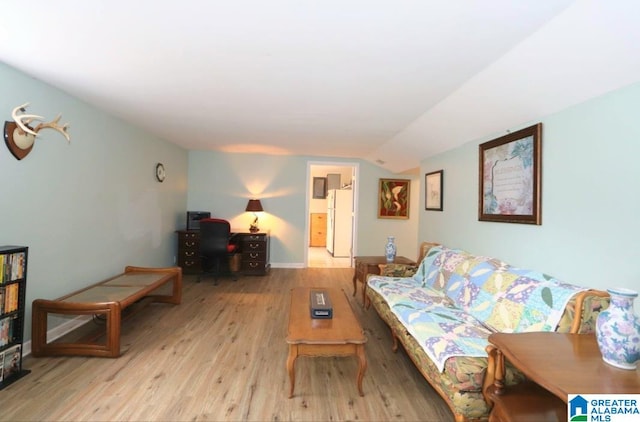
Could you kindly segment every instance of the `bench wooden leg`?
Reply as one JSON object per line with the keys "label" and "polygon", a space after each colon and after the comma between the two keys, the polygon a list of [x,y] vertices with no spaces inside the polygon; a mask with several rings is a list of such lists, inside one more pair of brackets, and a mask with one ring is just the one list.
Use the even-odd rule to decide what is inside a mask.
{"label": "bench wooden leg", "polygon": [[[35,299],[32,305],[32,353],[33,357],[49,356],[78,355],[85,356],[116,357],[120,356],[120,339],[121,311],[119,303],[86,304],[70,303],[40,299]],[[70,343],[61,342],[47,343],[47,336],[48,326],[47,321],[49,313],[67,315],[105,315],[106,321],[106,339],[104,344],[78,342]]]}

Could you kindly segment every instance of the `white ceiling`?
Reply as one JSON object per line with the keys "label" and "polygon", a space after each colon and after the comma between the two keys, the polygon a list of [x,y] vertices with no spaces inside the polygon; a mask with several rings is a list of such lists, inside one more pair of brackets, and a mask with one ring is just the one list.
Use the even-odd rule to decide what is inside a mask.
{"label": "white ceiling", "polygon": [[414,1],[382,0],[236,0],[232,1],[88,0],[1,0],[0,5],[0,60],[184,148],[263,153],[365,158],[397,173],[413,169],[426,157],[491,134],[497,134],[601,94],[640,80],[640,2],[633,0],[418,0]]}

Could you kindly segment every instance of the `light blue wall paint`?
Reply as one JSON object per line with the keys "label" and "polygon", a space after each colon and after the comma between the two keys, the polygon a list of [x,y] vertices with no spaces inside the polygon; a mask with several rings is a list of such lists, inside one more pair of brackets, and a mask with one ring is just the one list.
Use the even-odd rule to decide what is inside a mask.
{"label": "light blue wall paint", "polygon": [[[261,228],[271,230],[271,261],[274,266],[295,264],[300,266],[304,261],[307,216],[306,212],[307,196],[307,162],[319,163],[323,161],[317,157],[293,156],[272,156],[200,151],[190,151],[189,156],[189,191],[187,204],[190,210],[211,211],[213,215],[230,220],[232,227],[248,228],[253,216],[244,211],[248,199],[254,197],[261,199],[265,212],[258,221]],[[391,174],[362,160],[356,160],[360,165],[359,220],[356,255],[382,255],[387,235],[396,235],[399,240],[398,247],[399,253],[415,259],[416,255],[418,199],[413,199],[409,220],[378,220],[376,210],[378,182],[380,178],[412,178]],[[416,177],[412,186],[412,198],[418,198],[419,185]],[[326,162],[354,162],[353,159],[327,158]]]}
{"label": "light blue wall paint", "polygon": [[[55,298],[123,271],[125,265],[158,266],[172,265],[176,247],[175,228],[186,210],[187,154],[185,150],[149,135],[66,94],[5,65],[0,64],[2,91],[0,98],[0,121],[11,120],[11,109],[26,102],[31,102],[28,112],[52,119],[62,112],[62,122],[70,122],[71,144],[53,130],[43,130],[31,153],[21,161],[16,160],[2,142],[0,146],[0,243],[29,246],[29,256],[25,337],[30,338],[31,302],[37,298]],[[167,170],[167,180],[162,184],[155,181],[154,174],[156,162],[163,162]]]}
{"label": "light blue wall paint", "polygon": [[640,83],[543,118],[542,207],[542,226],[517,224],[482,222],[477,221],[478,187],[478,145],[501,135],[490,136],[423,161],[421,168],[423,173],[444,168],[444,213],[421,211],[419,230],[421,240],[435,240],[452,247],[459,247],[474,253],[498,257],[511,264],[543,271],[571,283],[603,289],[614,285],[640,290],[640,271],[636,264],[640,256],[640,194],[640,166],[637,161],[640,154]]}

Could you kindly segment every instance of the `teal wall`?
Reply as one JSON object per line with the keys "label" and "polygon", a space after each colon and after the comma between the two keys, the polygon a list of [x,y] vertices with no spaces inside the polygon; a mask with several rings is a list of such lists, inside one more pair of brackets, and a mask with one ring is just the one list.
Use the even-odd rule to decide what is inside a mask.
{"label": "teal wall", "polygon": [[[154,137],[4,64],[0,64],[2,91],[0,98],[0,121],[11,120],[11,109],[26,102],[31,104],[27,111],[51,119],[62,113],[62,122],[70,122],[71,143],[54,130],[43,130],[30,154],[21,161],[16,160],[2,142],[0,146],[0,243],[29,246],[26,322],[25,337],[30,338],[31,302],[37,298],[55,298],[121,272],[126,265],[154,266],[173,265],[175,250],[175,227],[185,214],[187,193],[187,151]],[[155,182],[154,171],[156,162],[164,162],[168,177],[164,183]]]}
{"label": "teal wall", "polygon": [[[185,150],[149,134],[1,63],[0,78],[3,88],[0,110],[8,121],[13,107],[29,101],[31,112],[51,118],[62,112],[62,122],[70,122],[71,144],[55,131],[44,130],[30,155],[18,162],[4,146],[0,146],[0,172],[2,204],[0,211],[0,243],[30,246],[26,338],[30,337],[30,303],[37,298],[54,298],[122,271],[125,265],[159,266],[172,265],[176,251],[175,229],[185,227],[185,210],[211,210],[216,215],[230,219],[235,227],[247,227],[252,217],[243,211],[248,197],[261,197],[266,211],[260,226],[273,230],[272,261],[276,266],[304,265],[308,163],[323,163],[323,158],[299,156],[271,156]],[[501,134],[490,135],[422,162],[420,176],[395,175],[362,160],[327,157],[326,162],[358,162],[359,175],[357,255],[380,255],[387,235],[397,236],[399,254],[414,258],[421,240],[435,240],[476,253],[495,256],[515,265],[537,269],[573,283],[601,288],[617,286],[640,289],[635,261],[638,256],[640,167],[634,162],[640,151],[640,121],[634,118],[640,104],[640,85],[635,85],[543,118],[543,151],[542,226],[477,222],[477,145]],[[378,220],[376,209],[379,178],[407,178],[412,180],[410,220]],[[425,211],[422,181],[425,172],[444,169],[444,212]],[[168,177],[162,185],[154,180],[155,163],[164,162]]]}
{"label": "teal wall", "polygon": [[421,239],[438,241],[448,246],[461,248],[474,253],[498,257],[511,264],[543,271],[571,283],[604,289],[615,285],[640,290],[640,269],[635,265],[640,256],[640,166],[637,161],[640,154],[640,83],[543,118],[542,171],[542,226],[518,224],[483,222],[477,220],[478,194],[478,145],[503,134],[494,134],[423,161],[421,165],[422,173],[444,169],[444,212],[420,212],[419,235]]}
{"label": "teal wall", "polygon": [[[253,154],[240,154],[205,151],[189,151],[189,180],[188,209],[199,211],[211,211],[214,216],[228,219],[233,227],[248,228],[253,218],[252,214],[244,212],[248,198],[260,198],[266,213],[260,216],[259,225],[262,229],[271,229],[271,261],[274,266],[304,266],[305,243],[308,195],[307,170],[308,163],[319,164],[323,162],[322,157],[290,156],[269,156]],[[394,235],[398,240],[398,253],[414,259],[417,255],[417,233],[419,209],[419,180],[417,176],[395,175],[365,161],[327,157],[326,163],[357,163],[359,168],[358,226],[355,255],[382,255],[387,235]],[[377,219],[377,191],[380,178],[402,178],[413,180],[410,219],[406,220]]]}

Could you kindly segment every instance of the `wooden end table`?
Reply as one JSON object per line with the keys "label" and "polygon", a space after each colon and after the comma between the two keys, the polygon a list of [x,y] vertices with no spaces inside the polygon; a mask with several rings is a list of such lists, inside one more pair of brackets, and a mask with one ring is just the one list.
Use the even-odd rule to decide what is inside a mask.
{"label": "wooden end table", "polygon": [[[636,371],[619,369],[605,363],[602,359],[595,336],[591,334],[574,334],[550,332],[533,332],[529,333],[494,333],[489,336],[489,342],[497,348],[497,358],[494,386],[489,387],[488,394],[494,405],[489,421],[527,421],[566,420],[568,394],[637,394],[640,390],[640,379]],[[524,373],[531,382],[516,386],[504,387],[504,358]]]}
{"label": "wooden end table", "polygon": [[357,379],[358,394],[363,397],[362,382],[367,365],[364,349],[367,339],[360,324],[354,315],[345,293],[342,289],[330,288],[312,288],[316,290],[323,290],[327,291],[333,307],[333,319],[312,319],[310,313],[310,288],[293,288],[291,292],[291,300],[288,330],[288,334],[286,340],[289,345],[289,351],[286,365],[290,380],[290,387],[289,398],[293,397],[295,382],[295,362],[298,356],[320,357],[333,356],[357,356],[359,364]]}
{"label": "wooden end table", "polygon": [[[358,281],[363,284],[362,295],[362,301],[364,307],[367,304],[366,297],[366,289],[367,285],[366,282],[368,274],[380,275],[380,270],[379,265],[387,263],[385,256],[354,256],[355,266],[355,270],[353,278],[353,288],[354,286],[353,296],[355,296],[357,292],[357,283]],[[417,265],[414,261],[402,256],[397,256],[393,263],[398,264]]]}

